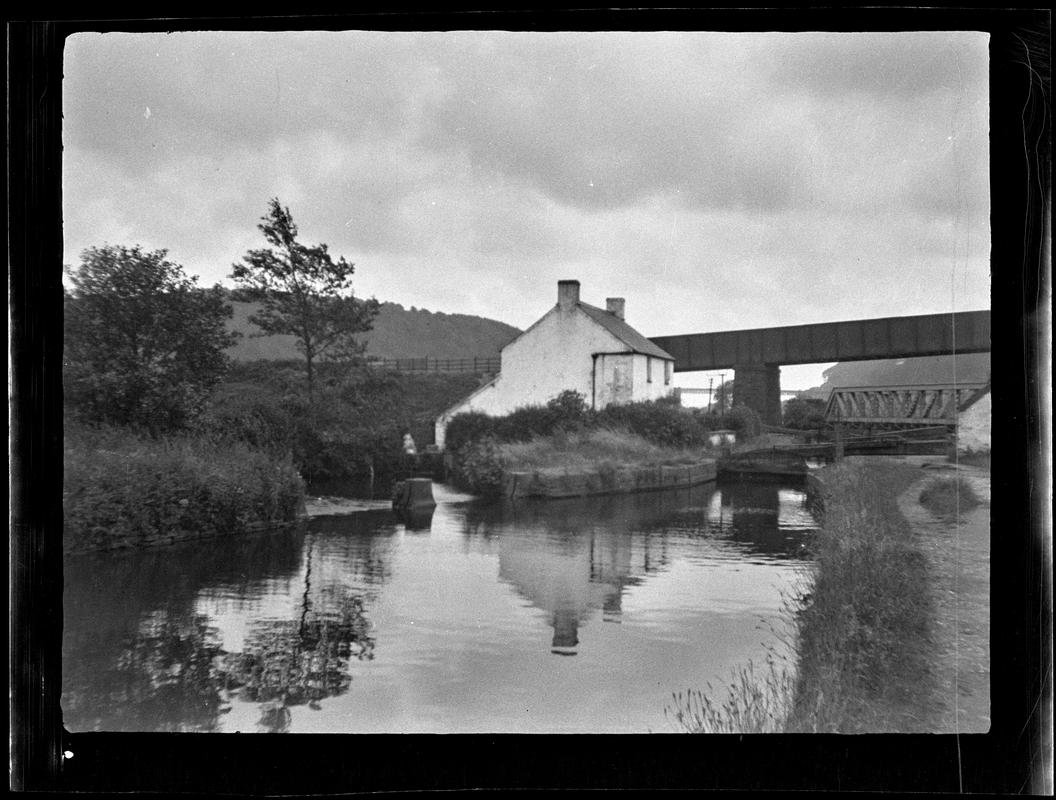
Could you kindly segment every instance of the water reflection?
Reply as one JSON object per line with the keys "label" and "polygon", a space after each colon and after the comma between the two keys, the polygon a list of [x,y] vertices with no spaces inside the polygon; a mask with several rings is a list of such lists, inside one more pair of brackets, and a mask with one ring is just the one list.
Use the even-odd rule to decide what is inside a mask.
{"label": "water reflection", "polygon": [[[65,724],[73,730],[117,730],[212,731],[237,700],[260,705],[259,731],[286,731],[292,706],[303,705],[318,711],[321,700],[346,692],[351,681],[348,662],[373,660],[375,643],[366,611],[369,600],[389,576],[388,557],[395,526],[373,514],[322,520],[310,530],[196,543],[141,554],[85,557],[68,561],[64,598],[63,707]],[[269,613],[276,604],[282,607],[279,614]]]}
{"label": "water reflection", "polygon": [[[666,694],[654,701],[645,690],[667,692],[660,680],[689,680],[689,672],[717,658],[741,659],[745,647],[757,645],[758,613],[777,606],[772,583],[802,557],[803,532],[814,526],[799,491],[742,484],[717,488],[713,485],[632,495],[486,505],[443,496],[429,519],[400,519],[387,510],[315,519],[302,530],[187,544],[141,553],[69,558],[66,565],[63,699],[64,722],[70,730],[242,731],[343,730],[355,719],[359,730],[609,730],[609,714],[627,714],[626,729],[640,731],[643,709],[661,711]],[[537,716],[511,717],[510,703]]]}
{"label": "water reflection", "polygon": [[[471,508],[466,516],[466,536],[490,538],[498,543],[499,577],[514,587],[520,596],[548,614],[553,632],[552,653],[573,656],[579,643],[578,631],[581,624],[600,608],[603,622],[620,622],[624,593],[649,575],[666,569],[670,551],[679,548],[686,538],[724,539],[737,543],[745,554],[783,559],[803,557],[803,531],[813,526],[803,494],[770,484],[734,484],[717,489],[709,485],[647,493],[541,501],[533,500]],[[797,519],[796,509],[801,508],[807,519]]]}
{"label": "water reflection", "polygon": [[[363,598],[332,582],[317,586],[313,593],[312,574],[320,533],[312,532],[307,535],[304,587],[299,618],[254,620],[240,652],[225,655],[220,670],[226,690],[236,692],[241,699],[260,704],[261,712],[258,729],[265,732],[285,732],[289,726],[292,706],[305,704],[313,710],[320,710],[320,700],[346,692],[351,682],[348,666],[350,659],[369,660],[373,658],[375,642],[370,633],[371,624],[365,615]],[[359,563],[364,566],[381,566],[369,553]],[[375,569],[368,574],[383,575],[384,569]]]}
{"label": "water reflection", "polygon": [[806,494],[802,491],[789,489],[768,481],[753,482],[741,481],[720,484],[708,507],[707,516],[709,528],[741,546],[745,553],[755,556],[792,558],[801,557],[804,545],[803,532],[814,528],[815,521],[807,505]]}

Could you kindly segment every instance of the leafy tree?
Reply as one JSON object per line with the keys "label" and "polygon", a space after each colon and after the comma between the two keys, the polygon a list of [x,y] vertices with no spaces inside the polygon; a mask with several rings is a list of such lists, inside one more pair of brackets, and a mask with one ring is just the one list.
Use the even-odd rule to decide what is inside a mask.
{"label": "leafy tree", "polygon": [[231,277],[245,289],[245,296],[262,302],[262,309],[249,319],[263,331],[260,335],[286,334],[295,336],[298,347],[305,359],[309,397],[312,393],[315,361],[321,357],[350,358],[362,353],[366,347],[357,343],[353,336],[370,330],[380,306],[375,299],[359,300],[352,296],[350,285],[355,266],[341,257],[335,262],[324,243],[312,247],[297,241],[298,230],[289,211],[274,197],[258,227],[271,247],[249,251],[243,258],[243,263],[233,265]]}
{"label": "leafy tree", "polygon": [[825,400],[808,398],[792,398],[785,403],[783,409],[783,424],[786,428],[805,430],[814,430],[823,428],[826,424],[825,411],[827,403]]}
{"label": "leafy tree", "polygon": [[64,385],[67,407],[78,416],[88,421],[126,425],[148,430],[151,434],[184,427],[199,413],[229,364],[225,351],[237,338],[224,324],[232,312],[219,285],[207,291],[197,287],[195,278],[186,277],[181,266],[166,259],[167,250],[145,251],[139,246],[105,245],[84,250],[79,268],[68,270],[73,289],[64,298],[65,349],[64,356]]}

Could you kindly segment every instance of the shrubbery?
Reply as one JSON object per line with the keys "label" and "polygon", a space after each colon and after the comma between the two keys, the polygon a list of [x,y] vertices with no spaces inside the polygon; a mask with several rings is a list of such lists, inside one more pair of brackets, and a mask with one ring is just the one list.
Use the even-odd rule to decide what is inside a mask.
{"label": "shrubbery", "polygon": [[474,387],[479,379],[472,374],[441,374],[417,375],[332,364],[320,364],[313,401],[309,402],[300,389],[304,378],[296,364],[239,364],[215,396],[209,408],[199,420],[198,429],[209,436],[229,441],[245,441],[273,452],[287,453],[308,481],[346,480],[372,472],[384,479],[399,471],[403,456],[402,435],[408,430],[420,448],[432,440],[435,416]]}
{"label": "shrubbery", "polygon": [[825,414],[826,400],[803,398],[794,398],[785,403],[783,409],[783,425],[787,428],[799,430],[817,430],[823,428],[826,424]]}
{"label": "shrubbery", "polygon": [[459,452],[457,460],[456,482],[463,487],[481,495],[489,497],[497,494],[501,489],[504,471],[497,444],[492,436],[486,436],[465,445]]}
{"label": "shrubbery", "polygon": [[587,430],[606,428],[627,431],[655,444],[670,447],[703,447],[708,445],[710,432],[719,429],[734,430],[746,438],[757,436],[762,432],[762,423],[758,414],[746,406],[738,406],[721,416],[683,407],[675,400],[665,399],[608,406],[600,411],[589,410],[579,392],[567,391],[549,401],[546,406],[533,405],[520,408],[504,416],[490,416],[477,412],[460,413],[450,421],[446,433],[446,447],[454,453],[484,436],[491,436],[498,442],[524,442],[540,436],[550,436],[558,431]]}
{"label": "shrubbery", "polygon": [[754,438],[762,433],[762,420],[757,412],[745,405],[737,405],[720,418],[723,428],[734,430],[744,439]]}
{"label": "shrubbery", "polygon": [[253,525],[294,521],[304,498],[304,484],[291,462],[240,443],[221,443],[204,438],[144,439],[119,428],[92,429],[69,424],[66,430],[63,509],[67,550],[79,550],[162,543],[172,539],[204,537],[242,532]]}
{"label": "shrubbery", "polygon": [[610,405],[596,414],[594,423],[599,426],[624,429],[656,444],[673,447],[707,446],[709,429],[704,419],[689,410],[667,402],[639,402],[620,405]]}
{"label": "shrubbery", "polygon": [[460,413],[449,422],[446,432],[446,449],[454,455],[456,470],[455,480],[465,489],[484,494],[501,483],[502,464],[498,451],[502,445],[530,442],[545,438],[558,439],[567,433],[611,431],[663,448],[682,449],[709,447],[709,432],[719,429],[735,430],[743,439],[758,436],[763,428],[758,414],[745,406],[739,406],[722,416],[682,407],[675,398],[608,406],[600,411],[589,410],[581,393],[566,391],[552,399],[544,406],[537,405],[522,407],[505,416],[493,417],[477,412]]}

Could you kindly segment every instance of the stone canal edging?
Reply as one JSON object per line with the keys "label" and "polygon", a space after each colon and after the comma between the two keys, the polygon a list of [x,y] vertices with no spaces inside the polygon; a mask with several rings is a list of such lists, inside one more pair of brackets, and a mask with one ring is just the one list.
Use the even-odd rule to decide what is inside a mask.
{"label": "stone canal edging", "polygon": [[583,470],[563,468],[544,468],[531,471],[508,472],[503,476],[502,495],[510,499],[531,497],[552,498],[635,492],[689,486],[714,480],[716,476],[716,463],[713,458],[693,464],[634,467],[630,466]]}

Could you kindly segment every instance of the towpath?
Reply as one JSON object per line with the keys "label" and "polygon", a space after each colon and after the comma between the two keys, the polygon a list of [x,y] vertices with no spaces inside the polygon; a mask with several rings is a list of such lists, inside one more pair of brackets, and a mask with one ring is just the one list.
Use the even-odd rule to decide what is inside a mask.
{"label": "towpath", "polygon": [[[982,733],[990,728],[990,472],[984,469],[918,459],[922,473],[921,478],[899,498],[900,510],[916,531],[929,563],[935,612],[932,638],[938,713],[930,730],[936,733]],[[941,520],[919,504],[920,492],[931,479],[960,475],[965,478],[981,501],[977,507],[959,514],[952,520]]]}

